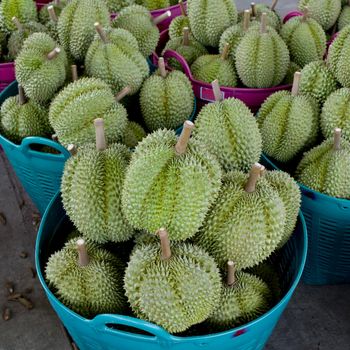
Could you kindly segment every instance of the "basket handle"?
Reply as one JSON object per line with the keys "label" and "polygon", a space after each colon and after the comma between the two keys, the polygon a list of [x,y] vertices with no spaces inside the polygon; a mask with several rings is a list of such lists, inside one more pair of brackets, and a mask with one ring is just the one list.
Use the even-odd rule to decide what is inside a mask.
{"label": "basket handle", "polygon": [[177,60],[179,62],[183,69],[185,74],[186,74],[191,81],[193,80],[193,77],[189,66],[187,62],[184,57],[175,51],[173,50],[166,50],[163,55],[163,57],[166,63],[169,58],[173,58]]}
{"label": "basket handle", "polygon": [[[91,321],[93,326],[97,331],[102,332],[106,332],[113,333],[120,336],[126,337],[130,337],[135,339],[135,337],[142,338],[143,340],[154,341],[160,342],[158,340],[167,341],[165,342],[173,341],[171,335],[162,328],[152,323],[142,320],[127,316],[122,315],[110,314],[103,314],[97,316]],[[119,330],[111,327],[114,326],[121,325],[130,327],[140,331],[141,330],[150,334],[151,335],[144,335],[133,333],[123,330]]]}

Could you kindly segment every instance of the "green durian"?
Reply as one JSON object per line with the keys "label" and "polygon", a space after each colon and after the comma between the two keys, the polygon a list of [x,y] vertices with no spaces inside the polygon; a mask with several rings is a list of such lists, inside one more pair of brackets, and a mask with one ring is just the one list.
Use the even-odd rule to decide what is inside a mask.
{"label": "green durian", "polygon": [[236,170],[246,170],[250,169],[251,165],[260,159],[262,143],[261,137],[256,120],[251,112],[240,99],[230,98],[224,100],[209,104],[203,107],[197,117],[196,122],[196,127],[194,131],[194,137],[200,142],[206,145],[212,154],[216,156],[222,167],[225,171]]}
{"label": "green durian", "polygon": [[50,287],[55,288],[57,297],[68,307],[74,311],[85,317],[93,317],[98,314],[109,313],[120,313],[126,306],[126,301],[123,289],[123,266],[118,258],[96,244],[89,241],[87,243],[82,239],[72,239],[66,243],[63,249],[51,255],[45,268],[45,275]]}
{"label": "green durian", "polygon": [[291,60],[302,67],[313,61],[322,60],[326,51],[326,34],[318,22],[308,16],[307,12],[302,16],[296,16],[287,21],[282,27],[280,33],[281,36],[286,43],[290,52]]}
{"label": "green durian", "polygon": [[129,121],[128,120],[122,139],[122,143],[126,145],[127,147],[132,148],[136,147],[139,142],[147,135],[146,131],[142,128],[142,126],[135,122]]}
{"label": "green durian", "polygon": [[34,33],[27,38],[24,43],[22,48],[15,61],[15,65],[16,77],[19,84],[23,87],[28,98],[40,103],[45,103],[52,99],[58,89],[62,87],[66,80],[68,61],[65,51],[46,33]]}
{"label": "green durian", "polygon": [[[159,244],[142,245],[134,250],[125,273],[124,286],[128,300],[134,312],[138,317],[155,323],[171,333],[176,333],[184,331],[193,325],[200,323],[209,317],[219,303],[221,291],[220,273],[213,258],[200,248],[187,243],[173,243],[169,249],[169,241],[161,237],[162,241],[167,243],[167,250],[163,247],[165,243],[162,244],[163,251],[159,248]],[[162,234],[165,230],[160,230]]]}
{"label": "green durian", "polygon": [[118,102],[107,84],[100,79],[92,78],[82,78],[71,83],[61,90],[52,102],[49,111],[49,116],[50,122],[57,135],[60,142],[66,147],[70,144],[74,144],[78,147],[86,143],[93,143],[95,140],[95,130],[93,126],[93,120],[97,118],[103,117],[106,129],[106,136],[108,144],[120,141],[127,124],[127,110]]}
{"label": "green durian", "polygon": [[309,13],[311,18],[315,19],[323,28],[324,30],[328,30],[335,25],[339,15],[341,11],[341,0],[299,0],[298,6],[299,10],[304,11],[307,9]]}
{"label": "green durian", "polygon": [[178,142],[174,131],[164,129],[156,131],[144,138],[136,147],[126,174],[122,196],[122,201],[124,213],[127,219],[134,228],[144,230],[153,233],[160,227],[166,227],[172,240],[184,240],[194,235],[202,224],[210,205],[214,202],[220,187],[221,170],[217,161],[204,147],[193,140],[191,140],[185,149],[189,130],[194,125],[190,122],[186,122]]}
{"label": "green durian", "polygon": [[276,249],[284,235],[286,216],[286,210],[283,202],[278,193],[260,173],[262,167],[258,164],[254,164],[251,170],[250,175],[237,171],[227,173],[223,176],[221,189],[215,203],[211,208],[199,232],[194,238],[194,242],[204,249],[213,257],[220,267],[224,267],[228,260],[233,260],[238,270],[254,266],[270,256]]}
{"label": "green durian", "polygon": [[184,32],[184,28],[188,28],[190,31],[190,23],[189,19],[187,15],[187,12],[184,5],[182,0],[179,0],[178,3],[180,7],[181,13],[182,14],[172,19],[171,23],[170,23],[168,32],[170,40],[175,38],[182,37]]}
{"label": "green durian", "polygon": [[290,85],[293,83],[295,72],[299,72],[302,70],[300,66],[295,63],[291,61],[288,68],[283,84]]}
{"label": "green durian", "polygon": [[0,55],[1,57],[1,52],[6,48],[7,44],[7,34],[3,31],[2,31],[0,27]]}
{"label": "green durian", "polygon": [[338,19],[338,31],[340,31],[350,24],[350,2],[347,0],[346,3],[342,9]]}
{"label": "green durian", "polygon": [[299,90],[300,94],[309,96],[316,99],[321,105],[325,102],[329,95],[337,89],[337,82],[332,73],[325,63],[324,61],[315,61],[310,63],[303,68],[301,72],[301,77],[300,81]]}
{"label": "green durian", "polygon": [[341,137],[341,129],[336,128],[334,132],[334,138],[330,138],[326,140],[320,145],[305,153],[303,158],[299,164],[296,173],[296,179],[302,184],[314,190],[330,196],[335,197],[350,199],[350,179],[349,175],[350,171],[350,144],[348,141]]}
{"label": "green durian", "polygon": [[55,13],[57,17],[59,17],[63,9],[67,4],[67,0],[55,0],[51,2],[42,7],[39,12],[39,18],[40,22],[46,25],[51,19],[48,8],[52,6]]}
{"label": "green durian", "polygon": [[33,101],[26,101],[23,88],[19,86],[19,95],[7,98],[1,106],[0,113],[0,131],[3,136],[16,143],[21,143],[23,138],[31,136],[48,136],[52,130],[49,123],[48,116],[48,111],[43,107]]}
{"label": "green durian", "polygon": [[117,13],[120,11],[124,8],[128,6],[132,5],[136,2],[133,0],[106,0],[106,2],[109,12],[115,14],[113,13]]}
{"label": "green durian", "polygon": [[76,60],[82,62],[84,59],[89,47],[94,39],[95,33],[94,23],[99,22],[103,27],[108,26],[110,21],[107,7],[105,1],[95,0],[72,0],[63,9],[59,17],[57,26],[60,42],[67,52]]}
{"label": "green durian", "polygon": [[166,8],[170,6],[170,4],[169,0],[136,0],[137,5],[141,5],[148,9],[149,11]]}
{"label": "green durian", "polygon": [[227,28],[237,23],[237,9],[235,3],[229,0],[192,0],[187,3],[187,8],[191,31],[196,39],[206,46],[218,47],[219,41],[222,34]]}
{"label": "green durian", "polygon": [[260,28],[254,27],[242,38],[236,50],[236,68],[238,75],[245,86],[252,88],[266,88],[276,86],[282,82],[286,75],[290,61],[288,49],[285,43],[273,28],[266,26],[266,15],[263,15]]}
{"label": "green durian", "polygon": [[87,75],[93,77],[102,79],[108,83],[113,93],[117,93],[127,86],[130,90],[129,94],[135,94],[140,88],[143,82],[149,76],[149,67],[147,61],[144,56],[140,53],[137,41],[130,32],[120,28],[103,30],[96,22],[95,26],[101,34],[96,36],[88,50],[85,59],[85,67]]}
{"label": "green durian", "polygon": [[13,21],[13,17],[16,17],[22,23],[26,23],[30,21],[37,21],[37,16],[36,5],[33,0],[2,0],[0,3],[0,29],[8,34],[11,32],[16,30],[16,26]]}
{"label": "green durian", "polygon": [[194,95],[190,81],[184,73],[177,71],[167,72],[164,67],[160,71],[155,72],[152,76],[145,80],[140,92],[140,104],[143,118],[146,126],[151,131],[163,128],[171,129],[175,129],[182,125],[186,120],[190,118],[194,107]]}

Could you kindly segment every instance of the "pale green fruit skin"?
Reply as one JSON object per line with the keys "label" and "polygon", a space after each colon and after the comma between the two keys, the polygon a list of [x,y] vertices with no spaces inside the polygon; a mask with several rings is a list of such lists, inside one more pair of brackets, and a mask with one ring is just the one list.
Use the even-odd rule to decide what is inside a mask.
{"label": "pale green fruit skin", "polygon": [[140,105],[144,121],[147,127],[151,131],[156,130],[161,128],[174,129],[182,125],[185,121],[189,119],[193,111],[194,105],[194,95],[191,83],[184,73],[178,71],[174,71],[167,74],[165,78],[161,77],[157,72],[147,79],[142,86],[140,93]]}
{"label": "pale green fruit skin", "polygon": [[107,82],[111,88],[114,94],[120,91],[127,86],[131,89],[130,94],[135,94],[140,88],[144,79],[148,77],[149,73],[149,66],[144,56],[140,53],[137,41],[130,32],[119,28],[117,29],[109,29],[105,30],[108,42],[105,44],[97,34],[88,51],[85,60],[85,66],[87,75],[92,77],[99,78]]}
{"label": "pale green fruit skin", "polygon": [[86,243],[89,259],[89,265],[82,267],[79,266],[76,245],[77,239],[72,239],[66,243],[63,249],[51,255],[45,268],[45,274],[50,287],[57,289],[56,295],[65,305],[74,311],[85,317],[92,317],[98,314],[109,313],[120,313],[126,308],[126,300],[123,289],[123,266],[119,259],[107,251],[96,244],[89,241]]}
{"label": "pale green fruit skin", "polygon": [[50,105],[49,116],[50,122],[56,133],[60,142],[66,147],[70,144],[74,144],[78,147],[86,143],[95,143],[95,129],[93,123],[94,119],[103,117],[105,125],[105,133],[107,144],[120,141],[124,132],[127,122],[127,111],[121,104],[116,102],[115,98],[107,84],[100,79],[90,78],[82,78],[66,86],[55,98]]}
{"label": "pale green fruit skin", "polygon": [[35,2],[31,0],[2,0],[0,4],[0,28],[8,34],[13,31],[17,29],[15,25],[12,20],[13,17],[17,17],[21,23],[26,23],[30,21],[37,21],[37,14]]}
{"label": "pale green fruit skin", "polygon": [[237,86],[237,78],[235,70],[234,64],[231,60],[225,59],[227,60],[222,59],[220,55],[211,55],[207,54],[199,57],[191,66],[191,70],[193,77],[197,80],[202,81],[210,83],[217,78],[220,86],[233,87]]}
{"label": "pale green fruit skin", "polygon": [[220,300],[221,288],[220,273],[213,258],[201,249],[190,244],[180,243],[171,243],[172,257],[168,260],[161,260],[160,243],[140,246],[134,250],[125,273],[124,284],[126,295],[133,310],[138,317],[155,323],[171,333],[183,332],[191,326],[207,319],[217,306]]}
{"label": "pale green fruit skin", "polygon": [[48,119],[48,111],[43,107],[33,101],[29,101],[22,105],[18,104],[18,96],[10,97],[1,105],[0,116],[0,129],[3,136],[16,143],[20,143],[23,138],[31,136],[47,136],[52,132]]}
{"label": "pale green fruit skin", "polygon": [[255,27],[250,30],[241,40],[236,50],[236,69],[239,77],[245,86],[252,88],[266,88],[276,86],[282,82],[286,75],[290,61],[288,49],[285,43],[273,28],[269,27],[266,33],[261,34],[259,28]]}
{"label": "pale green fruit skin", "polygon": [[163,227],[167,228],[170,240],[184,240],[194,235],[202,224],[209,207],[215,200],[220,187],[221,171],[219,164],[208,152],[194,141],[191,141],[185,154],[179,156],[174,152],[177,139],[174,131],[162,129],[154,132],[146,137],[137,145],[126,174],[122,196],[122,201],[124,213],[127,219],[134,228],[144,230],[154,234],[159,228]]}
{"label": "pale green fruit skin", "polygon": [[294,78],[294,76],[295,72],[299,72],[302,70],[300,66],[295,63],[291,61],[288,68],[283,84],[289,85],[293,84]]}
{"label": "pale green fruit skin", "polygon": [[329,96],[324,105],[322,110],[321,117],[321,127],[323,135],[326,138],[332,137],[335,128],[341,128],[343,138],[350,142],[350,113],[349,115],[350,107],[350,89],[346,88],[342,88],[334,92]]}
{"label": "pale green fruit skin", "polygon": [[229,45],[229,57],[233,63],[235,62],[236,52],[238,46],[240,42],[246,33],[244,32],[241,24],[236,24],[226,29],[222,34],[220,38],[219,45],[219,52],[221,55],[227,42]]}
{"label": "pale green fruit skin", "polygon": [[149,12],[145,7],[138,5],[132,5],[121,10],[118,17],[113,21],[112,26],[118,28],[122,28],[129,31],[135,37],[138,42],[141,53],[147,58],[156,48],[160,35],[158,28],[153,24],[151,16]]}
{"label": "pale green fruit skin", "polygon": [[349,176],[350,168],[350,143],[344,139],[341,140],[341,150],[333,150],[333,138],[330,138],[322,143],[322,144],[305,153],[303,158],[299,164],[296,173],[296,179],[302,184],[314,190],[330,196],[335,197],[350,199],[350,180]]}
{"label": "pale green fruit skin", "polygon": [[301,77],[299,85],[299,92],[300,94],[309,96],[316,99],[321,105],[324,103],[330,94],[337,90],[337,82],[335,78],[330,70],[326,65],[324,61],[314,61],[305,66],[301,72]]}
{"label": "pale green fruit skin", "polygon": [[83,62],[88,49],[92,42],[96,33],[94,26],[94,22],[99,22],[103,27],[107,27],[110,22],[108,10],[104,1],[96,0],[72,0],[62,11],[57,24],[58,31],[60,42],[67,52],[76,60],[80,62]]}
{"label": "pale green fruit skin", "polygon": [[252,267],[270,256],[275,250],[283,237],[286,219],[286,211],[283,202],[278,193],[263,177],[258,180],[255,191],[251,193],[244,191],[249,175],[236,171],[224,175],[220,192],[217,200],[207,215],[204,223],[199,232],[194,238],[194,242],[204,249],[213,257],[220,267],[224,268],[227,261],[234,261],[237,270]]}
{"label": "pale green fruit skin", "polygon": [[132,148],[136,147],[139,142],[147,135],[146,131],[137,123],[136,122],[128,121],[122,139],[122,143],[126,145],[127,147]]}
{"label": "pale green fruit skin", "polygon": [[302,67],[313,61],[322,60],[326,50],[326,35],[320,24],[311,18],[308,18],[305,22],[301,16],[298,16],[291,19],[282,26],[280,33],[281,36],[286,43],[290,52],[291,60]]}
{"label": "pale green fruit skin", "polygon": [[116,13],[122,10],[123,8],[134,4],[136,2],[133,0],[106,0],[106,2],[108,9],[110,13]]}
{"label": "pale green fruit skin", "polygon": [[309,97],[300,95],[292,96],[290,92],[284,91],[280,91],[270,96],[261,107],[259,111],[259,115],[257,119],[262,137],[263,147],[263,151],[269,156],[281,162],[287,162],[291,160],[317,139],[319,119],[317,102],[310,99]]}
{"label": "pale green fruit skin", "polygon": [[[57,91],[65,82],[68,63],[67,57],[65,52],[48,34],[42,33],[34,33],[26,39],[20,52],[15,61],[16,77],[19,83],[24,89],[27,97],[39,103],[46,103],[54,96]],[[54,59],[48,60],[47,55],[57,47],[61,48],[61,51]]]}
{"label": "pale green fruit skin", "polygon": [[237,9],[235,3],[229,0],[208,1],[200,0],[190,0],[187,5],[188,16],[190,21],[191,30],[195,38],[204,45],[207,46],[217,47],[222,33],[229,27],[237,23]]}
{"label": "pale green fruit skin", "polygon": [[170,6],[171,6],[169,0],[136,0],[136,3],[143,6],[149,10],[149,11],[166,8]]}
{"label": "pale green fruit skin", "polygon": [[203,107],[196,119],[196,127],[193,133],[195,138],[200,142],[206,145],[212,154],[216,156],[222,167],[225,171],[236,170],[249,170],[252,164],[259,160],[262,150],[262,142],[261,137],[256,120],[250,110],[239,100],[231,98],[222,101],[209,104]]}
{"label": "pale green fruit skin", "polygon": [[348,6],[344,6],[338,19],[338,31],[342,30],[343,29],[348,25],[350,24],[350,6],[346,5]]}
{"label": "pale green fruit skin", "polygon": [[217,331],[223,331],[228,330],[240,325],[254,320],[269,309],[269,304],[268,299],[272,297],[268,285],[259,278],[251,274],[244,272],[237,272],[235,276],[235,284],[231,287],[224,284],[219,305],[207,320],[207,323]]}
{"label": "pale green fruit skin", "polygon": [[309,13],[309,16],[316,20],[322,26],[324,30],[330,29],[336,22],[341,11],[341,0],[299,0],[298,8],[303,12],[307,6]]}
{"label": "pale green fruit skin", "polygon": [[183,35],[183,29],[186,27],[188,27],[191,31],[189,17],[181,15],[174,18],[171,22],[169,28],[169,38],[172,39],[173,39],[184,36]]}

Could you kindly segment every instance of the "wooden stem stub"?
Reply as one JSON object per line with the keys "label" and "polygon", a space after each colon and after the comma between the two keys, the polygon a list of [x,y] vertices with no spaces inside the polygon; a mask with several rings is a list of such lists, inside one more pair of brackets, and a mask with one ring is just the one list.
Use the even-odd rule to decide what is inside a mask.
{"label": "wooden stem stub", "polygon": [[78,80],[78,76],[77,65],[71,65],[71,71],[72,77],[72,81],[76,81]]}
{"label": "wooden stem stub", "polygon": [[164,58],[162,57],[161,56],[158,60],[158,64],[160,72],[160,74],[164,79],[167,75],[167,72],[165,66]]}
{"label": "wooden stem stub", "polygon": [[12,21],[18,30],[22,32],[24,31],[23,25],[20,22],[18,18],[14,16],[13,18],[12,16]]}
{"label": "wooden stem stub", "polygon": [[186,10],[184,4],[182,0],[179,0],[178,4],[179,4],[181,12],[181,15],[185,17],[187,16]]}
{"label": "wooden stem stub", "polygon": [[167,10],[169,11],[167,11],[161,15],[153,19],[154,26],[155,25],[156,25],[168,18],[171,17],[171,11]]}
{"label": "wooden stem stub", "polygon": [[293,82],[292,93],[291,91],[292,96],[296,96],[298,95],[300,82],[301,76],[301,72],[295,72]]}
{"label": "wooden stem stub", "polygon": [[128,86],[124,87],[115,97],[115,100],[118,102],[122,100],[125,96],[129,95],[131,91],[131,88]]}
{"label": "wooden stem stub", "polygon": [[221,91],[220,88],[219,83],[217,79],[216,79],[211,83],[212,87],[214,96],[216,102],[219,102],[223,100],[223,96]]}
{"label": "wooden stem stub", "polygon": [[302,21],[304,22],[308,19],[309,15],[309,10],[307,6],[305,8],[304,6],[303,15]]}
{"label": "wooden stem stub", "polygon": [[20,105],[22,105],[26,103],[26,98],[24,90],[22,86],[20,85],[18,85],[18,101]]}
{"label": "wooden stem stub", "polygon": [[104,43],[108,43],[108,39],[106,34],[104,30],[103,29],[102,25],[98,22],[95,22],[94,24],[95,28],[101,39]]}
{"label": "wooden stem stub", "polygon": [[279,0],[273,0],[270,8],[273,12],[274,11],[277,5],[278,1]]}
{"label": "wooden stem stub", "polygon": [[61,51],[61,49],[57,47],[56,48],[52,50],[52,51],[48,53],[47,58],[49,60],[51,60],[57,57]]}
{"label": "wooden stem stub", "polygon": [[254,18],[256,18],[256,6],[255,2],[251,2],[251,16]]}
{"label": "wooden stem stub", "polygon": [[50,19],[54,22],[56,23],[58,20],[58,18],[55,11],[54,7],[51,5],[47,7],[47,8],[49,15]]}
{"label": "wooden stem stub", "polygon": [[254,192],[256,188],[256,184],[260,176],[262,167],[259,163],[255,163],[252,167],[250,171],[250,173],[248,181],[245,187],[245,191],[249,193],[253,193]]}
{"label": "wooden stem stub", "polygon": [[78,252],[78,260],[79,266],[83,267],[88,265],[89,263],[89,256],[88,256],[86,244],[84,239],[78,239],[76,243]]}
{"label": "wooden stem stub", "polygon": [[260,33],[263,34],[267,32],[267,13],[263,12],[261,16],[261,20]]}
{"label": "wooden stem stub", "polygon": [[189,44],[189,29],[188,27],[184,27],[183,30],[183,45],[188,46]]}
{"label": "wooden stem stub", "polygon": [[175,151],[177,155],[181,155],[185,153],[187,148],[187,147],[194,125],[191,121],[188,120],[184,122],[183,128],[178,140],[175,146]]}
{"label": "wooden stem stub", "polygon": [[232,261],[228,261],[227,264],[227,269],[228,267],[227,274],[227,285],[231,287],[232,286],[235,284],[235,269],[234,262]]}
{"label": "wooden stem stub", "polygon": [[249,29],[250,21],[250,17],[251,15],[250,10],[245,10],[244,13],[243,27],[243,31],[245,32]]}
{"label": "wooden stem stub", "polygon": [[[69,144],[67,148],[68,152],[72,155],[70,156],[73,156],[77,154],[77,147],[73,144]],[[57,135],[56,136],[57,138]]]}
{"label": "wooden stem stub", "polygon": [[161,255],[162,260],[169,260],[171,256],[170,242],[169,240],[168,233],[165,228],[162,228],[158,230],[157,233],[159,236],[161,242],[161,246],[162,256]]}
{"label": "wooden stem stub", "polygon": [[225,60],[228,58],[230,45],[229,43],[225,43],[223,51],[221,55],[221,57],[224,61]]}
{"label": "wooden stem stub", "polygon": [[58,138],[57,134],[52,134],[51,139],[55,142],[59,142],[58,139]]}
{"label": "wooden stem stub", "polygon": [[96,134],[96,148],[98,151],[102,151],[106,149],[107,148],[104,130],[104,120],[101,118],[96,118],[94,121],[95,130]]}
{"label": "wooden stem stub", "polygon": [[334,150],[341,150],[341,136],[342,132],[340,128],[335,128],[334,133]]}

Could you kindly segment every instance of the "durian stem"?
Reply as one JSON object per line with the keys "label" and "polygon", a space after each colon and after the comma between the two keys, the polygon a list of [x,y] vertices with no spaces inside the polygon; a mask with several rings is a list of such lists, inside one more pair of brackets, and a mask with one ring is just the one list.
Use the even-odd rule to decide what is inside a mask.
{"label": "durian stem", "polygon": [[256,18],[256,6],[255,2],[251,2],[251,16],[254,18]]}
{"label": "durian stem", "polygon": [[72,81],[76,81],[78,80],[78,76],[77,65],[71,65],[71,71],[72,77]]}
{"label": "durian stem", "polygon": [[101,118],[96,118],[94,121],[95,130],[96,134],[96,148],[98,151],[102,151],[106,149],[107,148],[104,130],[104,120]]}
{"label": "durian stem", "polygon": [[250,171],[250,173],[248,181],[245,187],[245,191],[249,193],[251,193],[255,192],[256,188],[256,184],[258,179],[259,179],[261,171],[261,166],[259,163],[255,163],[252,167]]}
{"label": "durian stem", "polygon": [[160,72],[161,77],[166,78],[167,74],[167,72],[165,66],[164,58],[162,57],[160,57],[158,61],[158,64]]}
{"label": "durian stem", "polygon": [[57,6],[61,5],[60,4],[60,0],[54,0],[54,4]]}
{"label": "durian stem", "polygon": [[261,20],[260,33],[263,34],[267,32],[267,13],[263,12],[261,16]]}
{"label": "durian stem", "polygon": [[98,22],[95,22],[94,24],[95,28],[101,39],[105,44],[109,42],[106,34],[104,30],[103,29],[102,25]]}
{"label": "durian stem", "polygon": [[211,83],[214,95],[215,101],[218,102],[222,101],[223,99],[222,92],[221,92],[219,84],[218,79],[216,79]]}
{"label": "durian stem", "polygon": [[161,243],[161,245],[162,257],[161,255],[162,260],[169,260],[171,256],[170,242],[169,240],[168,233],[165,228],[162,228],[158,230],[157,233],[159,235]]}
{"label": "durian stem", "polygon": [[117,102],[121,101],[124,97],[130,94],[131,90],[132,89],[128,86],[125,87],[118,93],[117,94],[115,97],[116,102]]}
{"label": "durian stem", "polygon": [[88,265],[89,263],[89,257],[87,251],[86,244],[84,239],[78,239],[76,243],[77,244],[78,256],[79,256],[78,260],[79,266],[83,267]]}
{"label": "durian stem", "polygon": [[61,51],[61,49],[57,47],[56,48],[52,50],[52,51],[48,53],[47,58],[49,60],[51,60],[57,57]]}
{"label": "durian stem", "polygon": [[228,58],[230,45],[228,44],[230,43],[225,43],[225,45],[222,53],[221,56],[222,59],[225,60]]}
{"label": "durian stem", "polygon": [[177,155],[181,155],[185,153],[187,148],[188,143],[193,129],[194,128],[194,124],[190,121],[189,122],[188,120],[184,122],[183,128],[178,140],[175,146],[175,151]]}
{"label": "durian stem", "polygon": [[273,12],[274,11],[277,5],[278,1],[279,0],[273,0],[270,8]]}
{"label": "durian stem", "polygon": [[235,269],[234,262],[232,261],[228,261],[227,264],[227,269],[228,267],[227,274],[227,284],[230,288],[231,287],[235,284]]}
{"label": "durian stem", "polygon": [[18,85],[18,100],[20,105],[22,105],[26,103],[26,98],[24,90],[22,86],[20,85]]}
{"label": "durian stem", "polygon": [[299,91],[300,80],[301,76],[301,72],[295,72],[294,75],[292,90],[291,95],[293,96],[297,96]]}
{"label": "durian stem", "polygon": [[77,147],[73,144],[69,144],[67,148],[68,152],[72,155],[70,156],[75,156],[77,153]]}
{"label": "durian stem", "polygon": [[185,46],[189,46],[189,29],[188,27],[184,27],[183,30],[183,45]]}
{"label": "durian stem", "polygon": [[170,17],[171,17],[171,11],[167,10],[169,11],[167,11],[161,15],[153,19],[153,24],[156,25],[163,21],[164,20]]}
{"label": "durian stem", "polygon": [[309,14],[309,10],[307,6],[305,7],[304,7],[302,20],[303,22],[307,21]]}
{"label": "durian stem", "polygon": [[341,150],[341,138],[342,130],[339,128],[335,128],[334,133],[334,147],[333,147],[335,151]]}
{"label": "durian stem", "polygon": [[47,7],[47,8],[49,15],[50,19],[54,22],[57,23],[58,19],[56,14],[55,11],[54,7],[51,5]]}
{"label": "durian stem", "polygon": [[14,16],[13,18],[12,16],[12,21],[16,27],[20,32],[23,32],[24,31],[24,27],[23,26],[20,22],[18,18]]}
{"label": "durian stem", "polygon": [[266,170],[265,166],[261,165],[260,173],[260,177],[263,177],[266,173],[267,170]]}
{"label": "durian stem", "polygon": [[247,32],[249,28],[250,22],[250,10],[245,10],[244,13],[243,30],[245,32]]}
{"label": "durian stem", "polygon": [[181,13],[182,16],[187,17],[187,15],[185,7],[182,0],[178,0],[180,1],[178,2],[180,7]]}
{"label": "durian stem", "polygon": [[52,134],[51,138],[54,142],[58,142],[58,138],[57,134]]}

